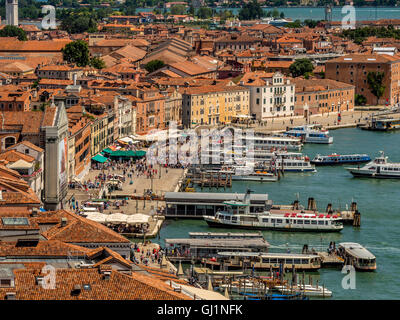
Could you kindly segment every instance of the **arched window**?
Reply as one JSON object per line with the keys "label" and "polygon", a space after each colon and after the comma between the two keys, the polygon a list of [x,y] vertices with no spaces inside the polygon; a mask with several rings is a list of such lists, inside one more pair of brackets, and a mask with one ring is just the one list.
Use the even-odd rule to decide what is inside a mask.
{"label": "arched window", "polygon": [[15,144],[16,142],[14,137],[9,137],[5,138],[5,147],[6,149],[11,146]]}

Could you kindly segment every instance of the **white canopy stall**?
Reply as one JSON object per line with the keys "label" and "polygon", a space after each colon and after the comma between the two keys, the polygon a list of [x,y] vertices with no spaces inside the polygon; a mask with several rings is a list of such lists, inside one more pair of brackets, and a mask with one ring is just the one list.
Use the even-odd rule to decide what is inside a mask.
{"label": "white canopy stall", "polygon": [[97,212],[98,213],[87,212],[86,214],[86,218],[92,221],[99,222],[97,223],[105,224],[108,217],[108,215]]}
{"label": "white canopy stall", "polygon": [[127,221],[128,215],[120,213],[114,213],[109,215],[108,215],[106,219],[106,223],[117,224],[127,223]]}
{"label": "white canopy stall", "polygon": [[138,214],[129,215],[126,222],[131,225],[141,224],[144,223],[148,223],[150,218],[150,216],[149,215],[141,214],[140,213]]}

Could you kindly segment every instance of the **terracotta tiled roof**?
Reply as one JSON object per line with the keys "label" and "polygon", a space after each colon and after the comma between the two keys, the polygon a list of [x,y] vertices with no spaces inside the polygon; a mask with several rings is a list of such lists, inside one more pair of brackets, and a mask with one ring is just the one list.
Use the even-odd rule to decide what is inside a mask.
{"label": "terracotta tiled roof", "polygon": [[[53,213],[55,215],[59,217],[59,223],[41,234],[48,240],[58,240],[73,243],[92,243],[90,242],[99,243],[130,243],[130,241],[124,237],[103,225],[64,210],[60,210]],[[61,227],[61,217],[67,218],[66,226]]]}
{"label": "terracotta tiled roof", "polygon": [[[56,280],[56,284],[55,289],[44,288],[36,282],[36,276],[40,274],[40,270],[30,269],[18,269],[14,270],[16,287],[14,289],[17,300],[189,300],[190,298],[182,293],[176,292],[165,283],[152,277],[147,276],[136,273],[128,275],[113,270],[109,270],[110,274],[107,279],[98,269],[57,269],[55,274]],[[0,298],[5,299],[5,293],[13,290],[1,288],[0,294]]]}
{"label": "terracotta tiled roof", "polygon": [[46,40],[46,41],[31,40],[25,41],[21,41],[14,39],[6,38],[2,38],[0,48],[0,52],[56,52],[60,52],[63,47],[67,44],[71,42],[71,40],[61,39],[54,39],[50,41]]}
{"label": "terracotta tiled roof", "polygon": [[48,241],[38,241],[36,245],[25,246],[21,245],[17,242],[8,242],[0,241],[0,257],[22,257],[62,257],[75,256],[82,257],[86,256],[91,250],[80,246],[66,243],[56,240],[52,240]]}
{"label": "terracotta tiled roof", "polygon": [[326,62],[327,63],[335,63],[339,62],[354,63],[384,63],[396,61],[400,61],[400,58],[397,56],[392,56],[384,54],[349,54],[351,55],[347,55],[332,59]]}
{"label": "terracotta tiled roof", "polygon": [[22,141],[12,146],[7,149],[8,150],[12,149],[20,145],[23,145],[40,153],[44,152],[45,151],[41,148],[28,141]]}
{"label": "terracotta tiled roof", "polygon": [[1,160],[5,160],[12,163],[22,159],[23,160],[31,163],[35,161],[35,158],[31,157],[31,156],[24,154],[15,150],[8,150],[0,154],[0,158]]}

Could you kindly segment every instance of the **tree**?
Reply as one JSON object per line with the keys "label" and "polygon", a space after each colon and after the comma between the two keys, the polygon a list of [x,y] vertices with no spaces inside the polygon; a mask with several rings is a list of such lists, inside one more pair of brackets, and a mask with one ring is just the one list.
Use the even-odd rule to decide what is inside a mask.
{"label": "tree", "polygon": [[362,106],[366,104],[367,100],[365,96],[360,94],[355,94],[355,105],[360,106]]}
{"label": "tree", "polygon": [[151,73],[163,67],[164,67],[165,63],[163,61],[159,60],[152,60],[145,65],[145,69],[150,73]]}
{"label": "tree", "polygon": [[104,61],[105,60],[101,60],[103,59],[96,57],[94,57],[90,59],[90,66],[91,66],[97,69],[102,69],[106,67],[106,65]]}
{"label": "tree", "polygon": [[76,40],[68,44],[62,49],[63,57],[64,60],[70,63],[75,63],[77,66],[82,67],[87,66],[89,63],[89,51],[88,44],[84,41],[80,40]]}
{"label": "tree", "polygon": [[28,39],[24,30],[20,28],[15,26],[8,25],[1,29],[0,32],[0,37],[16,37],[21,41],[25,41]]}
{"label": "tree", "polygon": [[318,24],[321,21],[318,21],[310,19],[306,19],[305,21],[304,19],[304,24],[310,28],[315,28]]}
{"label": "tree", "polygon": [[186,7],[183,5],[173,5],[171,8],[171,14],[174,15],[182,15],[186,13]]}
{"label": "tree", "polygon": [[377,98],[377,104],[379,104],[379,98],[382,97],[385,91],[385,86],[383,85],[384,73],[385,72],[368,72],[367,78],[367,82],[369,85],[371,91]]}
{"label": "tree", "polygon": [[301,21],[299,20],[295,20],[294,22],[290,22],[285,25],[286,28],[301,28],[302,26]]}
{"label": "tree", "polygon": [[91,13],[87,11],[80,12],[71,11],[73,12],[66,12],[61,22],[61,28],[69,33],[73,34],[87,32],[97,32],[97,17],[96,13]]}
{"label": "tree", "polygon": [[208,19],[212,17],[213,12],[211,8],[207,7],[201,7],[197,12],[197,16],[201,19]]}
{"label": "tree", "polygon": [[251,1],[253,2],[249,2],[245,4],[244,4],[239,12],[239,19],[242,20],[246,20],[259,19],[265,16],[265,13],[258,2],[255,0]]}
{"label": "tree", "polygon": [[312,63],[310,59],[304,58],[302,59],[297,59],[294,63],[290,65],[289,69],[293,77],[304,76],[302,75],[308,74],[312,72],[314,68]]}

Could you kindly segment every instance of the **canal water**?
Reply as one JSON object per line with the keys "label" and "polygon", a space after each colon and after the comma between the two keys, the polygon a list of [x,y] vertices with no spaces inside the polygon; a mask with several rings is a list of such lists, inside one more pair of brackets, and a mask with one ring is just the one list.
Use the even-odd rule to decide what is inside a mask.
{"label": "canal water", "polygon": [[[330,241],[341,242],[356,242],[362,244],[377,257],[377,272],[356,272],[356,289],[342,289],[342,280],[345,275],[338,268],[322,269],[312,274],[313,284],[317,280],[334,293],[332,299],[400,299],[400,180],[386,180],[355,178],[341,166],[317,167],[317,173],[286,173],[279,182],[234,182],[231,189],[212,190],[212,192],[245,192],[248,187],[256,193],[267,193],[273,202],[279,204],[289,204],[298,197],[301,203],[306,207],[308,197],[315,197],[319,211],[325,211],[327,203],[332,203],[334,208],[344,208],[354,200],[358,203],[358,208],[361,213],[361,228],[355,228],[347,224],[340,233],[328,233],[324,234],[269,231],[263,232],[265,238],[271,245],[270,252],[285,252],[289,249],[292,253],[301,251],[303,244],[308,244],[310,248],[326,251]],[[318,153],[325,155],[335,152],[339,154],[366,153],[373,158],[378,155],[379,150],[383,150],[390,160],[400,162],[400,132],[374,132],[351,128],[331,131],[330,133],[334,138],[334,144],[328,145],[305,144],[302,152],[311,158]],[[160,244],[164,247],[164,238],[188,237],[188,232],[194,231],[209,232],[240,232],[240,230],[211,228],[202,220],[167,220],[160,232]],[[209,188],[197,191],[209,192]]]}

